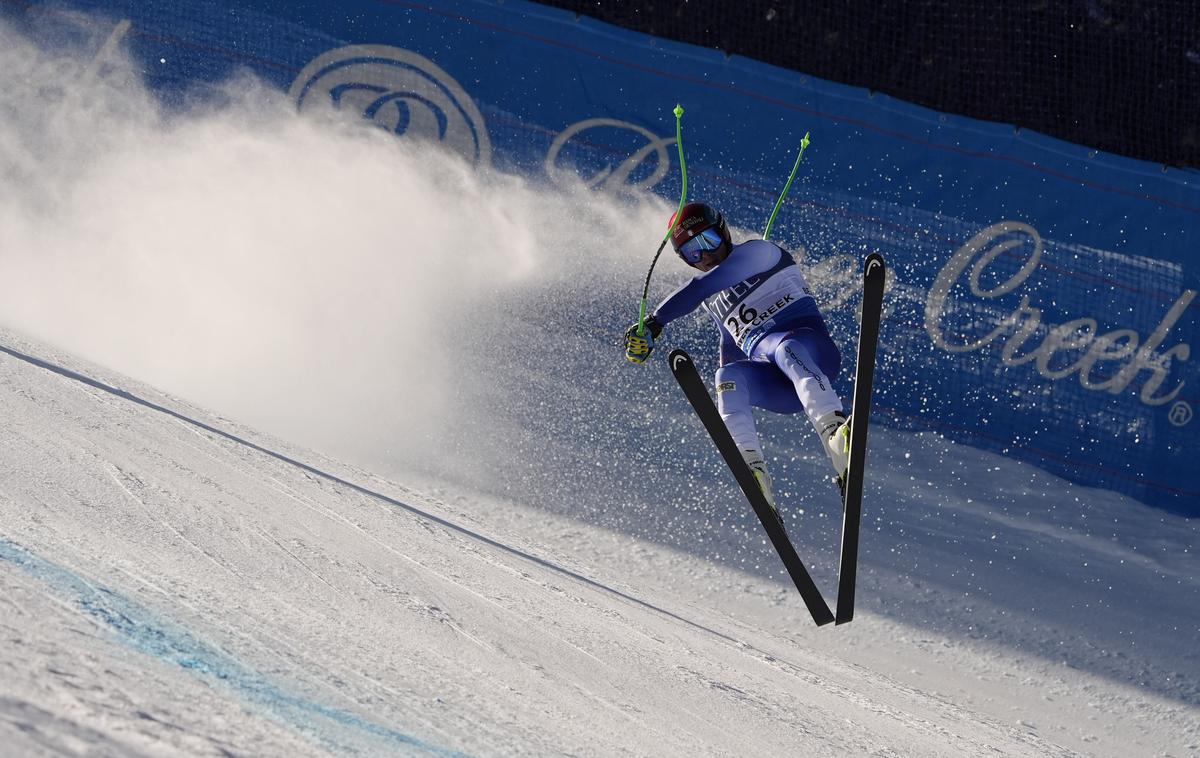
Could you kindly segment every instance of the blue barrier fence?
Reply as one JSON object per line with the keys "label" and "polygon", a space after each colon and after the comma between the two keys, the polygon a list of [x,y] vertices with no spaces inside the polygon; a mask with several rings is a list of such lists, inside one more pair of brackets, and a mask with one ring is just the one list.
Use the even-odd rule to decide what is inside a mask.
{"label": "blue barrier fence", "polygon": [[[169,0],[81,0],[68,5],[132,22],[124,41],[144,65],[149,84],[168,102],[244,66],[288,92],[302,111],[336,108],[373,120],[399,135],[434,137],[476,164],[545,177],[583,177],[602,192],[653,191],[673,200],[679,193],[671,107],[683,102],[692,196],[719,203],[736,225],[761,230],[806,130],[814,136],[802,173],[777,221],[773,237],[805,255],[826,287],[823,303],[837,335],[853,336],[853,304],[845,287],[868,251],[882,252],[892,266],[876,406],[883,420],[896,426],[935,429],[957,440],[1034,462],[1076,481],[1131,494],[1146,503],[1200,516],[1200,469],[1190,463],[1199,448],[1194,417],[1198,376],[1189,351],[1198,334],[1196,257],[1200,251],[1200,175],[1089,150],[1007,126],[956,117],[721,53],[655,39],[519,0],[409,3],[396,0],[346,0],[336,4],[266,0],[196,4]],[[0,0],[4,15],[41,30],[54,26],[54,12],[19,0]]]}

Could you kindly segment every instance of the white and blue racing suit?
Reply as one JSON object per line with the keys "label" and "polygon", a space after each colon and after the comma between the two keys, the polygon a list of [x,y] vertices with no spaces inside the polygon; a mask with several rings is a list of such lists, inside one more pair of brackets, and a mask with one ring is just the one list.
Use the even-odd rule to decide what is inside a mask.
{"label": "white and blue racing suit", "polygon": [[655,310],[653,316],[662,326],[703,306],[721,330],[720,367],[716,376],[719,410],[737,444],[744,449],[761,449],[750,406],[787,414],[803,411],[816,428],[818,419],[844,407],[831,382],[840,371],[841,355],[829,334],[804,275],[788,252],[768,241],[752,240],[734,246],[724,261],[711,271],[697,276],[666,298]]}

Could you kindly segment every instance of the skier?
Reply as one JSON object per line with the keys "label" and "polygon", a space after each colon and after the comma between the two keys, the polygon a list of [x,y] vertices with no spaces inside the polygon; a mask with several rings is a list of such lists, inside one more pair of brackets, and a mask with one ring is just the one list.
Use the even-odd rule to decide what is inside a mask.
{"label": "skier", "polygon": [[806,280],[790,253],[770,241],[756,239],[733,245],[723,215],[702,202],[687,203],[671,221],[671,244],[686,264],[702,272],[669,296],[646,318],[642,335],[636,323],[625,332],[626,358],[634,363],[644,363],[654,348],[654,341],[668,323],[703,306],[721,330],[720,365],[716,373],[719,413],[773,509],[775,504],[751,405],[786,415],[804,411],[815,429],[835,471],[840,488],[844,482],[849,458],[849,421],[831,381],[840,371],[841,354],[832,340]]}

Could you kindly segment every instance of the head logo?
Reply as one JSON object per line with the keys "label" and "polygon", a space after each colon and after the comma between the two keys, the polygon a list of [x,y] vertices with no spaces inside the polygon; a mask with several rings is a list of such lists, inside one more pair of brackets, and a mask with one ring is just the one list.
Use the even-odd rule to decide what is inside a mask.
{"label": "head logo", "polygon": [[338,111],[366,119],[397,135],[410,135],[438,141],[478,166],[490,164],[491,145],[482,115],[472,100],[455,80],[433,62],[411,51],[383,45],[355,45],[332,50],[311,61],[295,79],[289,93],[301,112]]}

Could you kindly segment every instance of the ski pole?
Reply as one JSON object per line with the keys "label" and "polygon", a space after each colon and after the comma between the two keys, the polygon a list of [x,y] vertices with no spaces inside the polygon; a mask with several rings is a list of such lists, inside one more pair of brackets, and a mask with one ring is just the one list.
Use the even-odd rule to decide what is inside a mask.
{"label": "ski pole", "polygon": [[801,141],[800,151],[791,173],[775,206],[771,214],[765,230],[763,234],[763,239],[766,240],[770,233],[777,214],[787,195],[800,165],[805,150],[810,143],[809,134],[807,131]]}
{"label": "ski pole", "polygon": [[674,220],[660,244],[648,271],[639,308],[638,335],[643,336],[645,332],[645,324],[648,298],[648,291],[653,270],[674,228],[679,222],[679,214],[685,202],[687,194],[687,172],[682,143],[681,119],[684,111],[680,104],[677,104],[673,110],[676,120],[676,140],[682,176],[682,185],[681,196]]}

